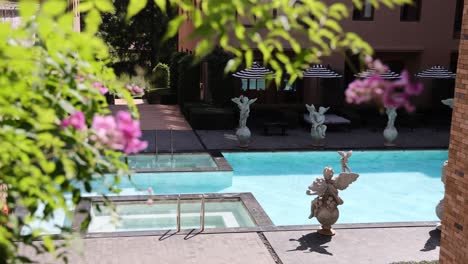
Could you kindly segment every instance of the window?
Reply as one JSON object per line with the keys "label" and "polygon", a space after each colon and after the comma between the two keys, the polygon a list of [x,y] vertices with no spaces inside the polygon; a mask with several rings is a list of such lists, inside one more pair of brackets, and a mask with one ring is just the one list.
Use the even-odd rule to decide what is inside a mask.
{"label": "window", "polygon": [[460,38],[460,34],[462,27],[463,10],[464,4],[464,0],[457,0],[455,16],[454,27],[454,38]]}
{"label": "window", "polygon": [[374,17],[374,8],[372,5],[370,0],[367,0],[362,9],[359,9],[355,7],[353,13],[353,20],[368,21],[372,21]]}
{"label": "window", "polygon": [[251,90],[265,90],[266,88],[266,80],[264,79],[241,79],[242,85],[241,89],[244,91]]}
{"label": "window", "polygon": [[401,9],[400,21],[418,21],[420,20],[421,12],[421,0],[414,0],[412,4],[407,4],[402,6]]}

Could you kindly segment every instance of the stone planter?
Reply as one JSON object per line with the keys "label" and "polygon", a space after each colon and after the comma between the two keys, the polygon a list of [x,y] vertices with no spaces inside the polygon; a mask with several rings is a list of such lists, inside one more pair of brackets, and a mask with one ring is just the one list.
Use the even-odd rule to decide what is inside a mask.
{"label": "stone planter", "polygon": [[386,127],[383,133],[384,139],[384,145],[387,146],[395,146],[394,140],[396,139],[398,135],[398,131],[397,130],[395,127]]}
{"label": "stone planter", "polygon": [[396,139],[398,135],[398,131],[395,127],[395,122],[397,115],[396,108],[392,107],[386,107],[386,112],[388,119],[387,125],[384,131],[383,130],[384,141],[384,145],[387,146],[393,146],[396,145],[392,142]]}
{"label": "stone planter", "polygon": [[[336,223],[339,217],[339,211],[337,207],[319,207],[315,216],[322,227],[322,229],[318,230],[318,233],[324,235],[331,236],[335,235],[335,231],[332,229],[332,225]],[[331,196],[330,199],[334,199]]]}
{"label": "stone planter", "polygon": [[239,144],[240,147],[242,148],[246,148],[249,146],[251,135],[251,133],[248,127],[241,127],[236,130],[236,134]]}

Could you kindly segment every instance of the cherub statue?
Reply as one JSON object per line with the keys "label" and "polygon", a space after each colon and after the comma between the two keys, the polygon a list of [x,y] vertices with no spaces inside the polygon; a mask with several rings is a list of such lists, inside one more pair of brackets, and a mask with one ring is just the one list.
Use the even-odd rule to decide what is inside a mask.
{"label": "cherub statue", "polygon": [[326,107],[319,107],[318,112],[316,109],[314,105],[313,104],[309,105],[306,104],[306,107],[309,112],[309,117],[311,121],[312,125],[311,130],[311,134],[314,139],[324,139],[327,127],[324,123],[325,123],[325,114],[329,109],[329,107],[325,108]]}
{"label": "cherub statue", "polygon": [[386,107],[386,112],[388,119],[387,125],[383,132],[384,140],[386,141],[383,143],[387,146],[394,146],[395,144],[393,143],[398,136],[398,132],[396,128],[395,127],[395,122],[397,115],[396,108],[394,107]]}
{"label": "cherub statue", "polygon": [[322,230],[317,231],[321,234],[326,235],[333,235],[335,234],[331,227],[337,221],[339,216],[338,205],[342,205],[344,202],[338,194],[338,190],[344,190],[360,176],[354,173],[351,173],[349,168],[346,164],[347,160],[351,155],[351,151],[347,152],[342,152],[342,160],[343,172],[340,173],[338,177],[333,178],[334,172],[331,167],[325,167],[323,171],[323,178],[316,179],[308,188],[306,192],[307,195],[318,195],[311,203],[311,211],[309,219],[316,217],[322,226]]}
{"label": "cherub statue", "polygon": [[340,161],[342,168],[342,172],[351,172],[351,171],[347,164],[349,157],[351,157],[352,153],[352,151],[345,152],[343,151],[338,151],[339,155],[343,158],[340,159]]}
{"label": "cherub statue", "polygon": [[388,117],[387,128],[391,128],[395,126],[394,125],[397,115],[396,108],[392,107],[388,107],[387,109],[386,107],[386,113]]}
{"label": "cherub statue", "polygon": [[246,127],[247,121],[248,116],[249,118],[250,109],[250,105],[254,103],[257,99],[258,98],[253,99],[249,99],[248,97],[242,95],[239,97],[230,99],[235,103],[236,103],[240,111],[239,128],[240,128]]}

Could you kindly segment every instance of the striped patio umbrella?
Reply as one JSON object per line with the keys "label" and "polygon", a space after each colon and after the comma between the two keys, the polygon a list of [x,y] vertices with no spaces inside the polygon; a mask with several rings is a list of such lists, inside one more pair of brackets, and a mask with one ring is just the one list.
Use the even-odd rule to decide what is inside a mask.
{"label": "striped patio umbrella", "polygon": [[252,68],[248,68],[237,72],[233,74],[233,76],[244,79],[266,79],[267,77],[271,77],[275,73],[274,72],[262,66],[257,62],[253,62]]}
{"label": "striped patio umbrella", "polygon": [[446,68],[442,66],[437,65],[427,69],[426,69],[416,74],[415,76],[419,78],[424,78],[443,79],[454,79],[456,78],[456,74],[450,71]]}
{"label": "striped patio umbrella", "polygon": [[[379,74],[382,79],[389,80],[399,79],[401,75],[390,70],[387,71],[387,72],[380,74]],[[374,69],[368,69],[368,70],[355,74],[354,76],[359,78],[366,79],[376,74],[376,70]]]}
{"label": "striped patio umbrella", "polygon": [[316,64],[318,65],[314,65],[310,68],[304,71],[303,70],[303,74],[304,78],[340,78],[343,76],[326,67],[320,64]]}

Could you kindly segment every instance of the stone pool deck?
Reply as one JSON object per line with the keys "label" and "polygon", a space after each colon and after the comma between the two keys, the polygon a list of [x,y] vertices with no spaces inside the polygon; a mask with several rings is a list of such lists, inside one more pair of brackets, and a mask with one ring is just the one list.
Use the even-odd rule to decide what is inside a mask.
{"label": "stone pool deck", "polygon": [[[272,136],[267,136],[263,135],[262,131],[253,130],[250,147],[246,149],[239,148],[234,130],[173,130],[173,143],[175,152],[229,151],[258,151],[297,150],[305,150],[364,149],[447,149],[449,141],[449,130],[425,129],[420,128],[416,130],[404,129],[399,129],[399,137],[397,138],[395,147],[384,147],[382,132],[368,129],[354,129],[347,131],[331,131],[327,133],[326,144],[322,147],[316,147],[312,145],[312,141],[309,132],[305,129],[289,129],[287,136],[276,135]],[[142,137],[150,143],[146,152],[155,152],[155,135],[158,134],[158,148],[159,152],[170,152],[170,130],[145,130]]]}
{"label": "stone pool deck", "polygon": [[[164,237],[154,236],[103,238],[85,239],[80,245],[82,255],[76,249],[72,249],[70,263],[82,264],[95,263],[97,259],[101,263],[122,264],[126,263],[151,264],[155,263],[176,264],[182,263],[203,264],[282,264],[311,264],[315,263],[326,264],[354,263],[387,264],[399,261],[424,260],[438,260],[439,250],[440,232],[429,226],[421,227],[363,228],[340,228],[334,238],[319,236],[314,230],[235,233],[211,234],[206,233],[195,235],[178,234]],[[49,256],[33,257],[40,263],[56,263]],[[29,256],[34,256],[33,250],[23,247],[21,251]]]}

